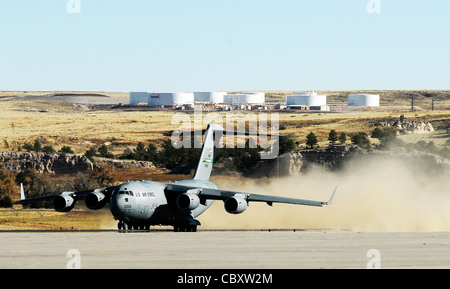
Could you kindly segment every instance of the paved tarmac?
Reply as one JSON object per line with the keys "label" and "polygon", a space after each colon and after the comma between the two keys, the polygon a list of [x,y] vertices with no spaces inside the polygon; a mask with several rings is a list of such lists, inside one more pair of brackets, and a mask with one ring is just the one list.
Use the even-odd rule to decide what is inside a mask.
{"label": "paved tarmac", "polygon": [[194,233],[178,233],[162,231],[147,233],[122,233],[111,231],[107,232],[0,232],[0,268],[48,268],[53,269],[76,268],[113,268],[196,269],[200,268],[237,269],[356,268],[378,267],[383,268],[450,268],[450,232],[412,233],[363,233],[314,231],[201,231]]}

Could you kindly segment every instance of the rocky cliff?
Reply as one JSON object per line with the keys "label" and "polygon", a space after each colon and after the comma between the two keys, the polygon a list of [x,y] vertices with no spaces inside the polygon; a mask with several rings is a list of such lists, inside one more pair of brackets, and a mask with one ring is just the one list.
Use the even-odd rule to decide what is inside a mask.
{"label": "rocky cliff", "polygon": [[0,152],[0,162],[7,171],[12,172],[19,172],[24,171],[27,169],[35,169],[39,172],[46,173],[64,174],[75,173],[86,170],[93,167],[93,163],[85,157],[70,154],[60,153],[42,153],[20,152]]}
{"label": "rocky cliff", "polygon": [[398,132],[398,134],[419,134],[432,132],[435,130],[434,129],[431,123],[429,122],[414,120],[405,120],[401,121],[399,120],[396,120],[392,121],[388,121],[380,122],[376,124],[377,126],[388,127],[392,127],[397,128]]}
{"label": "rocky cliff", "polygon": [[57,153],[42,153],[20,152],[0,152],[0,163],[7,171],[16,173],[24,171],[27,169],[35,169],[39,172],[43,173],[66,174],[71,174],[85,171],[96,167],[97,166],[111,166],[117,168],[123,168],[127,169],[138,168],[156,169],[152,162],[128,160],[119,160],[103,158],[95,158],[93,163],[87,158],[84,156],[78,156],[73,154]]}

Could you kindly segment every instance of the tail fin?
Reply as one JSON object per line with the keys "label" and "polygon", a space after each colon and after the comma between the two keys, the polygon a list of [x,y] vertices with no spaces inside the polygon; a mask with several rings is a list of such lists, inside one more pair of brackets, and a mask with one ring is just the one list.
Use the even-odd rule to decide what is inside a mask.
{"label": "tail fin", "polygon": [[21,189],[20,194],[21,192],[21,200],[25,200],[26,199],[23,186],[23,183],[20,184]]}
{"label": "tail fin", "polygon": [[280,136],[277,134],[268,134],[252,132],[227,131],[219,125],[214,123],[210,123],[207,128],[205,132],[203,145],[200,158],[193,179],[198,180],[208,181],[212,170],[214,160],[214,156],[216,144],[217,144],[217,148],[224,133],[234,135],[238,135],[259,136],[263,135],[270,136]]}
{"label": "tail fin", "polygon": [[214,123],[209,123],[206,132],[205,130],[204,140],[200,157],[193,179],[198,180],[208,181],[211,174],[212,169],[214,160],[214,146],[215,148],[214,132],[220,132],[220,137],[215,142],[219,142],[223,134],[224,129],[220,126]]}

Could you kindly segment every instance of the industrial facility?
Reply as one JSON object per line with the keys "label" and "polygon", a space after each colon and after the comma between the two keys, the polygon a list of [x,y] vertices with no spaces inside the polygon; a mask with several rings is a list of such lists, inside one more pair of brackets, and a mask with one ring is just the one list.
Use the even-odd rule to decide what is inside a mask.
{"label": "industrial facility", "polygon": [[146,92],[130,92],[130,105],[147,105],[148,103],[148,93]]}
{"label": "industrial facility", "polygon": [[348,105],[351,106],[379,106],[380,101],[380,97],[379,95],[371,94],[349,94],[348,97]]}
{"label": "industrial facility", "polygon": [[180,92],[175,92],[173,93],[149,93],[148,96],[148,105],[151,106],[172,106],[193,105],[194,103],[194,94],[192,93]]}
{"label": "industrial facility", "polygon": [[194,99],[196,102],[213,103],[217,104],[218,103],[223,103],[224,101],[224,95],[228,94],[226,93],[228,92],[194,92]]}
{"label": "industrial facility", "polygon": [[286,96],[286,105],[288,109],[316,110],[328,111],[330,107],[327,107],[327,99],[326,95],[319,95],[315,92],[308,93],[295,93],[291,95]]}
{"label": "industrial facility", "polygon": [[222,91],[203,91],[201,92],[130,92],[130,105],[134,106],[149,107],[146,109],[176,109],[187,110],[201,107],[203,109],[224,111],[237,110],[257,110],[261,111],[274,110],[318,111],[337,111],[366,109],[380,106],[380,95],[370,94],[348,94],[348,102],[342,101],[327,102],[327,95],[318,94],[314,91],[310,92],[295,92],[285,96],[285,101],[281,100],[276,96],[278,92],[273,93],[270,100],[266,102],[266,92],[234,92],[230,93]]}
{"label": "industrial facility", "polygon": [[235,105],[242,104],[252,104],[263,105],[265,102],[265,93],[263,92],[241,92],[243,93],[233,94],[228,94],[224,95],[224,103],[235,104]]}
{"label": "industrial facility", "polygon": [[265,102],[265,93],[261,92],[245,92],[234,94],[229,94],[226,92],[175,92],[167,93],[145,92],[130,92],[130,105],[142,105],[164,107],[169,107],[192,106],[196,103],[199,103],[205,105],[216,105],[222,108],[226,106],[235,108],[241,105],[247,106],[245,105],[263,105]]}
{"label": "industrial facility", "polygon": [[139,105],[158,106],[163,107],[167,106],[168,107],[188,105],[194,105],[194,93],[178,92],[165,93],[147,92],[130,92],[130,105]]}

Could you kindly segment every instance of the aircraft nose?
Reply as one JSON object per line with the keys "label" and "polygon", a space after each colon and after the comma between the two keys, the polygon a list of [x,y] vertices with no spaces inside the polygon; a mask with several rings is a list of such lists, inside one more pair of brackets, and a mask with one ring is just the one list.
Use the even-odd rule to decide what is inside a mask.
{"label": "aircraft nose", "polygon": [[114,194],[111,198],[110,203],[111,207],[111,211],[112,211],[115,217],[122,219],[123,217],[126,206],[129,200],[128,198],[129,196],[121,194]]}

